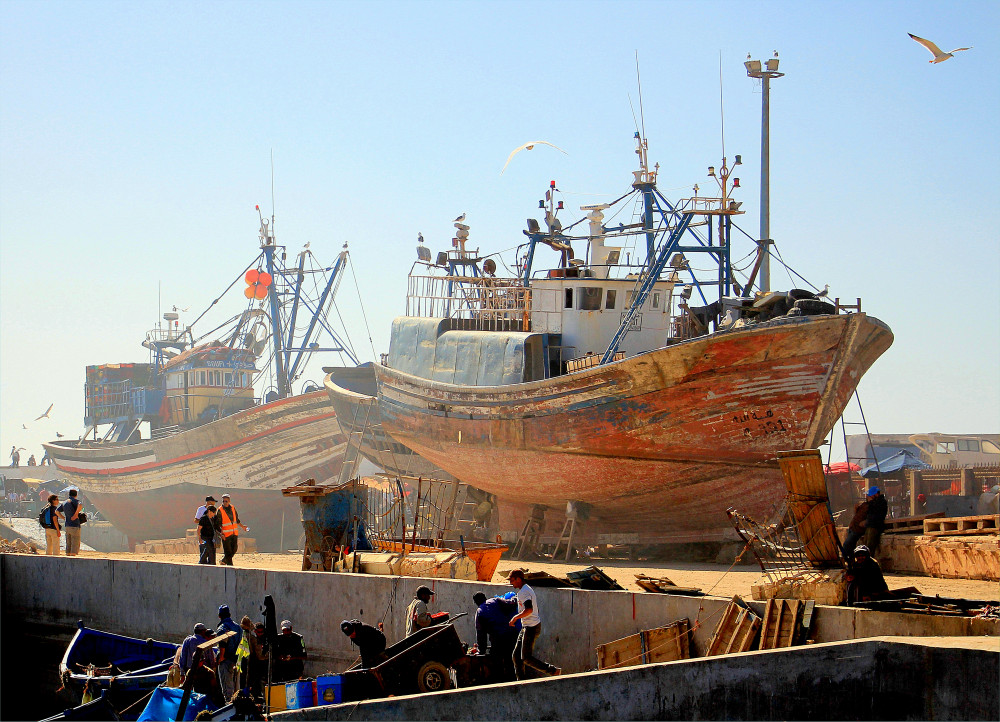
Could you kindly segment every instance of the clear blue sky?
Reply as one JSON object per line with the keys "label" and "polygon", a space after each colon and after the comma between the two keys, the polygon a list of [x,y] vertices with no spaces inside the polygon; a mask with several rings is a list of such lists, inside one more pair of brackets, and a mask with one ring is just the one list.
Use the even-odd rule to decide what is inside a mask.
{"label": "clear blue sky", "polygon": [[[277,238],[294,253],[307,241],[320,258],[332,260],[344,241],[349,243],[376,352],[387,351],[390,320],[404,311],[405,282],[419,231],[434,251],[448,247],[452,218],[466,211],[474,245],[490,251],[513,247],[549,180],[556,179],[570,209],[625,193],[634,167],[635,51],[639,52],[650,161],[660,163],[660,186],[670,198],[686,194],[721,157],[719,99],[720,53],[725,94],[726,152],[742,154],[743,227],[754,236],[758,227],[760,95],[741,65],[748,52],[764,60],[777,48],[786,77],[773,82],[771,234],[788,264],[833,296],[863,299],[864,309],[892,326],[897,341],[860,384],[864,410],[873,432],[998,432],[1000,260],[996,236],[1000,9],[996,2],[533,2],[237,2],[18,2],[0,1],[0,452],[19,445],[40,456],[42,440],[82,433],[84,367],[88,364],[147,360],[139,343],[156,321],[158,283],[164,304],[204,309],[257,252],[255,204],[271,209],[270,154],[274,150]],[[345,283],[338,298],[357,350],[371,357],[353,283]],[[976,46],[937,66],[906,32],[930,38],[943,47]],[[501,178],[499,171],[512,148],[538,138],[556,143],[568,156],[543,146],[517,156]],[[54,401],[51,421],[31,422]],[[775,267],[773,286],[793,285]]]}

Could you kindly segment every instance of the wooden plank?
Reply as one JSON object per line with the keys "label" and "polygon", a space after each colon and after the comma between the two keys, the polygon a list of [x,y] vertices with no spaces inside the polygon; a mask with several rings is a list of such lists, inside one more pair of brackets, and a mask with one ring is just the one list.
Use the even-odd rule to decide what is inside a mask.
{"label": "wooden plank", "polygon": [[761,620],[749,609],[741,606],[734,601],[727,606],[717,626],[709,645],[706,656],[748,651],[752,648],[757,632],[761,626]]}
{"label": "wooden plank", "polygon": [[801,626],[804,604],[801,600],[777,599],[769,599],[766,606],[760,645],[760,649],[775,649],[793,646],[797,630]]}
{"label": "wooden plank", "polygon": [[690,627],[689,620],[685,618],[664,627],[641,631],[635,634],[597,646],[598,669],[610,669],[659,662],[673,661],[689,658],[689,644],[688,639]]}

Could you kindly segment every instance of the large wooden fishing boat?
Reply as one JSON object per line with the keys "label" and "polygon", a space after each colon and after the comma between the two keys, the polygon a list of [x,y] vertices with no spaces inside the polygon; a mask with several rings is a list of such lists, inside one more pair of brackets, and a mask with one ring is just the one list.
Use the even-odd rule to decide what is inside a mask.
{"label": "large wooden fishing boat", "polygon": [[[881,321],[805,290],[753,292],[757,266],[741,285],[730,262],[732,222],[740,207],[731,197],[726,160],[717,175],[720,197],[695,197],[673,203],[660,195],[638,134],[640,166],[632,186],[639,222],[614,226],[603,223],[610,205],[585,206],[590,234],[573,238],[559,221],[554,181],[542,202],[546,229],[529,219],[514,278],[495,278],[496,263],[467,248],[469,227],[459,222],[453,250],[432,261],[424,248],[410,276],[407,316],[394,320],[389,355],[375,366],[381,426],[395,439],[464,482],[496,495],[501,501],[501,529],[517,533],[531,510],[555,519],[548,533],[558,532],[565,513],[578,522],[577,541],[645,543],[690,542],[723,539],[731,533],[725,510],[736,503],[749,514],[765,517],[783,497],[784,487],[775,458],[779,450],[817,447],[834,425],[866,370],[892,344],[891,330]],[[542,245],[559,252],[559,265],[537,272],[531,265]],[[632,248],[605,245],[614,238],[646,240]],[[585,258],[574,258],[573,240],[589,244]],[[630,265],[625,259],[645,257],[645,263]],[[703,306],[688,305],[693,294]],[[708,274],[695,268],[711,264]]]}
{"label": "large wooden fishing boat", "polygon": [[[44,445],[60,472],[81,488],[107,519],[129,536],[130,542],[182,537],[193,524],[194,509],[210,494],[219,499],[227,490],[261,550],[277,550],[299,538],[296,501],[282,497],[280,489],[311,479],[321,482],[338,477],[346,443],[325,393],[309,381],[299,393],[292,393],[293,384],[303,373],[310,356],[318,351],[340,352],[356,364],[356,360],[325,320],[347,254],[346,247],[330,267],[317,266],[308,250],[299,254],[297,266],[285,268],[283,247],[275,243],[272,224],[261,217],[261,252],[245,273],[247,305],[223,331],[216,327],[207,332],[212,341],[200,343],[190,326],[181,327],[176,310],[162,315],[167,322],[146,334],[150,362],[87,367],[85,432],[79,441],[56,441]],[[322,327],[333,342],[323,349],[314,339]],[[260,359],[271,373],[265,376],[256,365]],[[296,337],[302,324],[307,330]]]}

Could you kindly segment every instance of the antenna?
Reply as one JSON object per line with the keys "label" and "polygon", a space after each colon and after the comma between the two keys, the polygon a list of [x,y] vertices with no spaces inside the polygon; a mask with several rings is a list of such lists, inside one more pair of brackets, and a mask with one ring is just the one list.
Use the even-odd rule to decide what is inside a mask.
{"label": "antenna", "polygon": [[271,173],[271,184],[272,206],[272,228],[275,214],[274,193],[274,172],[273,151],[273,147],[270,151]]}
{"label": "antenna", "polygon": [[721,128],[722,154],[723,158],[725,158],[725,141],[724,118],[723,87],[722,55],[722,50],[720,48],[719,55],[720,60],[719,63],[720,99],[720,114]]}
{"label": "antenna", "polygon": [[638,52],[637,50],[635,51],[637,75],[637,81],[640,110],[640,118],[642,122],[642,126],[641,130],[643,141],[646,137],[645,132],[643,106],[641,94],[641,82],[639,69]]}
{"label": "antenna", "polygon": [[627,94],[633,118],[636,128],[636,132],[639,133],[640,131],[638,120],[637,120],[635,115],[634,108],[631,98],[630,94],[631,93]]}

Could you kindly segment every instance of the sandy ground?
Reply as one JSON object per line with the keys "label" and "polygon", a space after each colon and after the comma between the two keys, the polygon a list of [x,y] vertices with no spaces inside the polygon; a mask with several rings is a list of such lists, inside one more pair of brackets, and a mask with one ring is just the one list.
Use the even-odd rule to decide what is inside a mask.
{"label": "sandy ground", "polygon": [[[557,576],[594,564],[628,590],[640,590],[635,583],[635,575],[642,574],[657,577],[667,577],[679,586],[701,588],[703,592],[716,596],[731,597],[735,594],[750,599],[752,584],[762,577],[759,567],[744,565],[731,568],[727,565],[689,562],[649,562],[601,559],[592,561],[560,562],[518,562],[501,559],[492,582],[503,583],[508,571],[516,567],[531,571],[544,571]],[[890,589],[914,586],[923,594],[972,599],[1000,599],[1000,585],[996,582],[971,580],[940,579],[929,577],[885,574]],[[236,554],[235,563],[238,567],[291,571],[301,570],[301,556],[292,554],[263,554]],[[81,552],[80,556],[87,558],[113,558],[168,563],[197,564],[196,555],[170,555],[118,553]]]}

